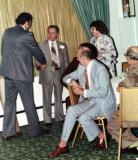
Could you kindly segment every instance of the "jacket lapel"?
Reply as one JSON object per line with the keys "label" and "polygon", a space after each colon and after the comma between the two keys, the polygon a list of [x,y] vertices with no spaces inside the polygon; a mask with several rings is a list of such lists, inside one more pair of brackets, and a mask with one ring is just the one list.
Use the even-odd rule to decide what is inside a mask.
{"label": "jacket lapel", "polygon": [[43,47],[44,53],[48,64],[49,62],[51,65],[51,60],[52,62],[51,57],[50,49],[49,46],[48,41],[47,39],[44,43],[44,49]]}
{"label": "jacket lapel", "polygon": [[60,42],[57,41],[58,54],[59,62],[60,66],[62,63],[61,64],[62,54],[60,46],[61,45]]}

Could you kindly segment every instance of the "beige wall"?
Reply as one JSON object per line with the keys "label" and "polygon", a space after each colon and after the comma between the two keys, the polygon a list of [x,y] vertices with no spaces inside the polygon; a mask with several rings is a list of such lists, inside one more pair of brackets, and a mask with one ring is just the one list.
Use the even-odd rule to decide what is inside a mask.
{"label": "beige wall", "polygon": [[15,25],[14,21],[17,15],[21,12],[30,12],[33,16],[34,18],[32,28],[31,30],[33,31],[36,39],[39,42],[47,38],[47,29],[48,25],[55,24],[59,26],[61,31],[60,38],[58,38],[62,41],[66,42],[68,46],[70,60],[71,59],[75,56],[75,51],[79,44],[87,41],[83,30],[76,14],[72,5],[71,0],[0,0],[0,43],[4,30],[8,27],[10,27]]}

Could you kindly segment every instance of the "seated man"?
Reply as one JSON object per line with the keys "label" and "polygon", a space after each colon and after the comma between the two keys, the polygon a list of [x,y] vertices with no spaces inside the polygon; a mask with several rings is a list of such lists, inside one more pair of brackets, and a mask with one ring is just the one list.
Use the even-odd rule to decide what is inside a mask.
{"label": "seated man", "polygon": [[73,87],[73,91],[76,95],[80,95],[79,103],[75,105],[71,106],[69,106],[67,112],[66,117],[64,123],[61,139],[58,145],[55,150],[51,153],[49,155],[50,159],[56,157],[61,154],[67,153],[69,150],[67,143],[71,133],[76,121],[78,120],[82,127],[87,137],[89,142],[92,141],[98,136],[99,140],[99,143],[95,146],[99,149],[103,149],[105,148],[104,143],[104,135],[97,125],[94,120],[97,116],[102,115],[106,116],[108,120],[109,120],[112,113],[116,111],[115,99],[113,90],[110,82],[109,75],[105,67],[99,62],[96,59],[98,53],[97,50],[94,45],[93,45],[89,43],[82,43],[79,47],[77,51],[77,58],[80,64],[76,70],[63,78],[63,81],[67,83],[68,85],[72,85],[73,82],[74,84],[74,80],[78,80],[80,85],[76,85]]}
{"label": "seated man", "polygon": [[[127,63],[128,61],[129,67],[127,74],[126,72],[126,77],[123,81],[119,83],[119,86],[117,89],[119,92],[119,87],[127,87],[127,88],[132,87],[138,87],[138,47],[134,46],[131,46],[127,51],[125,55],[126,57]],[[138,150],[135,148],[129,148],[128,146],[133,144],[134,142],[138,141],[138,138],[133,135],[130,129],[131,126],[135,126],[138,127],[138,123],[131,122],[131,124],[129,121],[129,124],[124,124],[125,126],[123,127],[128,128],[123,132],[122,137],[122,153],[124,153],[133,152],[138,153]],[[119,112],[113,113],[111,121],[108,123],[107,127],[109,132],[116,141],[118,142],[119,138],[119,128],[120,130],[119,121]]]}

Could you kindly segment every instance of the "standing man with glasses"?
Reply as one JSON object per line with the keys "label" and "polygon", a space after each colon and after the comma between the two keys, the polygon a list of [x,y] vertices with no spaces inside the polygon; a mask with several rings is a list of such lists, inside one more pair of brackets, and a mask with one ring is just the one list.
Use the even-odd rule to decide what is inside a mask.
{"label": "standing man with glasses", "polygon": [[56,122],[65,120],[64,119],[63,107],[62,102],[62,93],[63,87],[61,83],[61,78],[64,72],[68,65],[68,54],[67,45],[64,43],[57,40],[59,36],[59,27],[55,25],[50,25],[47,29],[48,39],[40,43],[40,45],[39,45],[43,52],[47,61],[47,65],[46,67],[38,64],[37,62],[37,68],[40,69],[40,83],[42,84],[43,96],[43,109],[44,121],[47,127],[50,128],[52,124],[52,114],[51,110],[52,98],[53,87],[54,89],[54,94],[55,114],[55,120]]}
{"label": "standing man with glasses", "polygon": [[3,36],[2,43],[2,60],[0,68],[0,75],[4,76],[5,82],[5,100],[4,111],[3,134],[3,138],[6,139],[17,137],[16,132],[16,102],[18,93],[19,93],[22,100],[27,117],[29,126],[30,126],[31,133],[33,137],[45,134],[47,132],[41,128],[39,122],[38,116],[36,111],[36,107],[34,103],[33,88],[33,57],[35,57],[40,63],[45,64],[46,62],[45,58],[42,52],[39,48],[35,40],[32,32],[29,32],[30,26],[31,28],[33,18],[31,14],[29,13],[24,12],[19,14],[15,21],[16,22],[16,26],[6,29]]}

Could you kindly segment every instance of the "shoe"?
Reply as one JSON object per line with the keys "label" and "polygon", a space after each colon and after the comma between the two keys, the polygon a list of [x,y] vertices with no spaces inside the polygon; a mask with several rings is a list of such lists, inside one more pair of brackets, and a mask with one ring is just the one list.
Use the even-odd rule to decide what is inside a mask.
{"label": "shoe", "polygon": [[45,123],[45,125],[48,129],[52,128],[52,123]]}
{"label": "shoe", "polygon": [[61,154],[65,154],[69,152],[69,150],[68,145],[66,146],[62,148],[61,149],[58,145],[56,148],[53,152],[48,155],[49,158],[54,158],[60,155]]}
{"label": "shoe", "polygon": [[22,132],[17,132],[16,134],[11,136],[5,137],[3,135],[2,139],[5,140],[9,140],[14,138],[18,138],[22,136],[23,135]]}
{"label": "shoe", "polygon": [[105,142],[103,140],[103,143],[97,143],[95,146],[96,151],[97,150],[101,150],[105,149]]}
{"label": "shoe", "polygon": [[46,134],[49,134],[50,133],[50,129],[42,129],[42,130],[39,134],[35,135],[33,135],[33,137],[37,137],[42,136]]}
{"label": "shoe", "polygon": [[20,132],[16,132],[16,138],[20,137],[24,134],[23,133],[19,131]]}
{"label": "shoe", "polygon": [[121,149],[121,153],[123,154],[130,153],[138,154],[138,148],[134,147],[133,148],[129,148]]}

